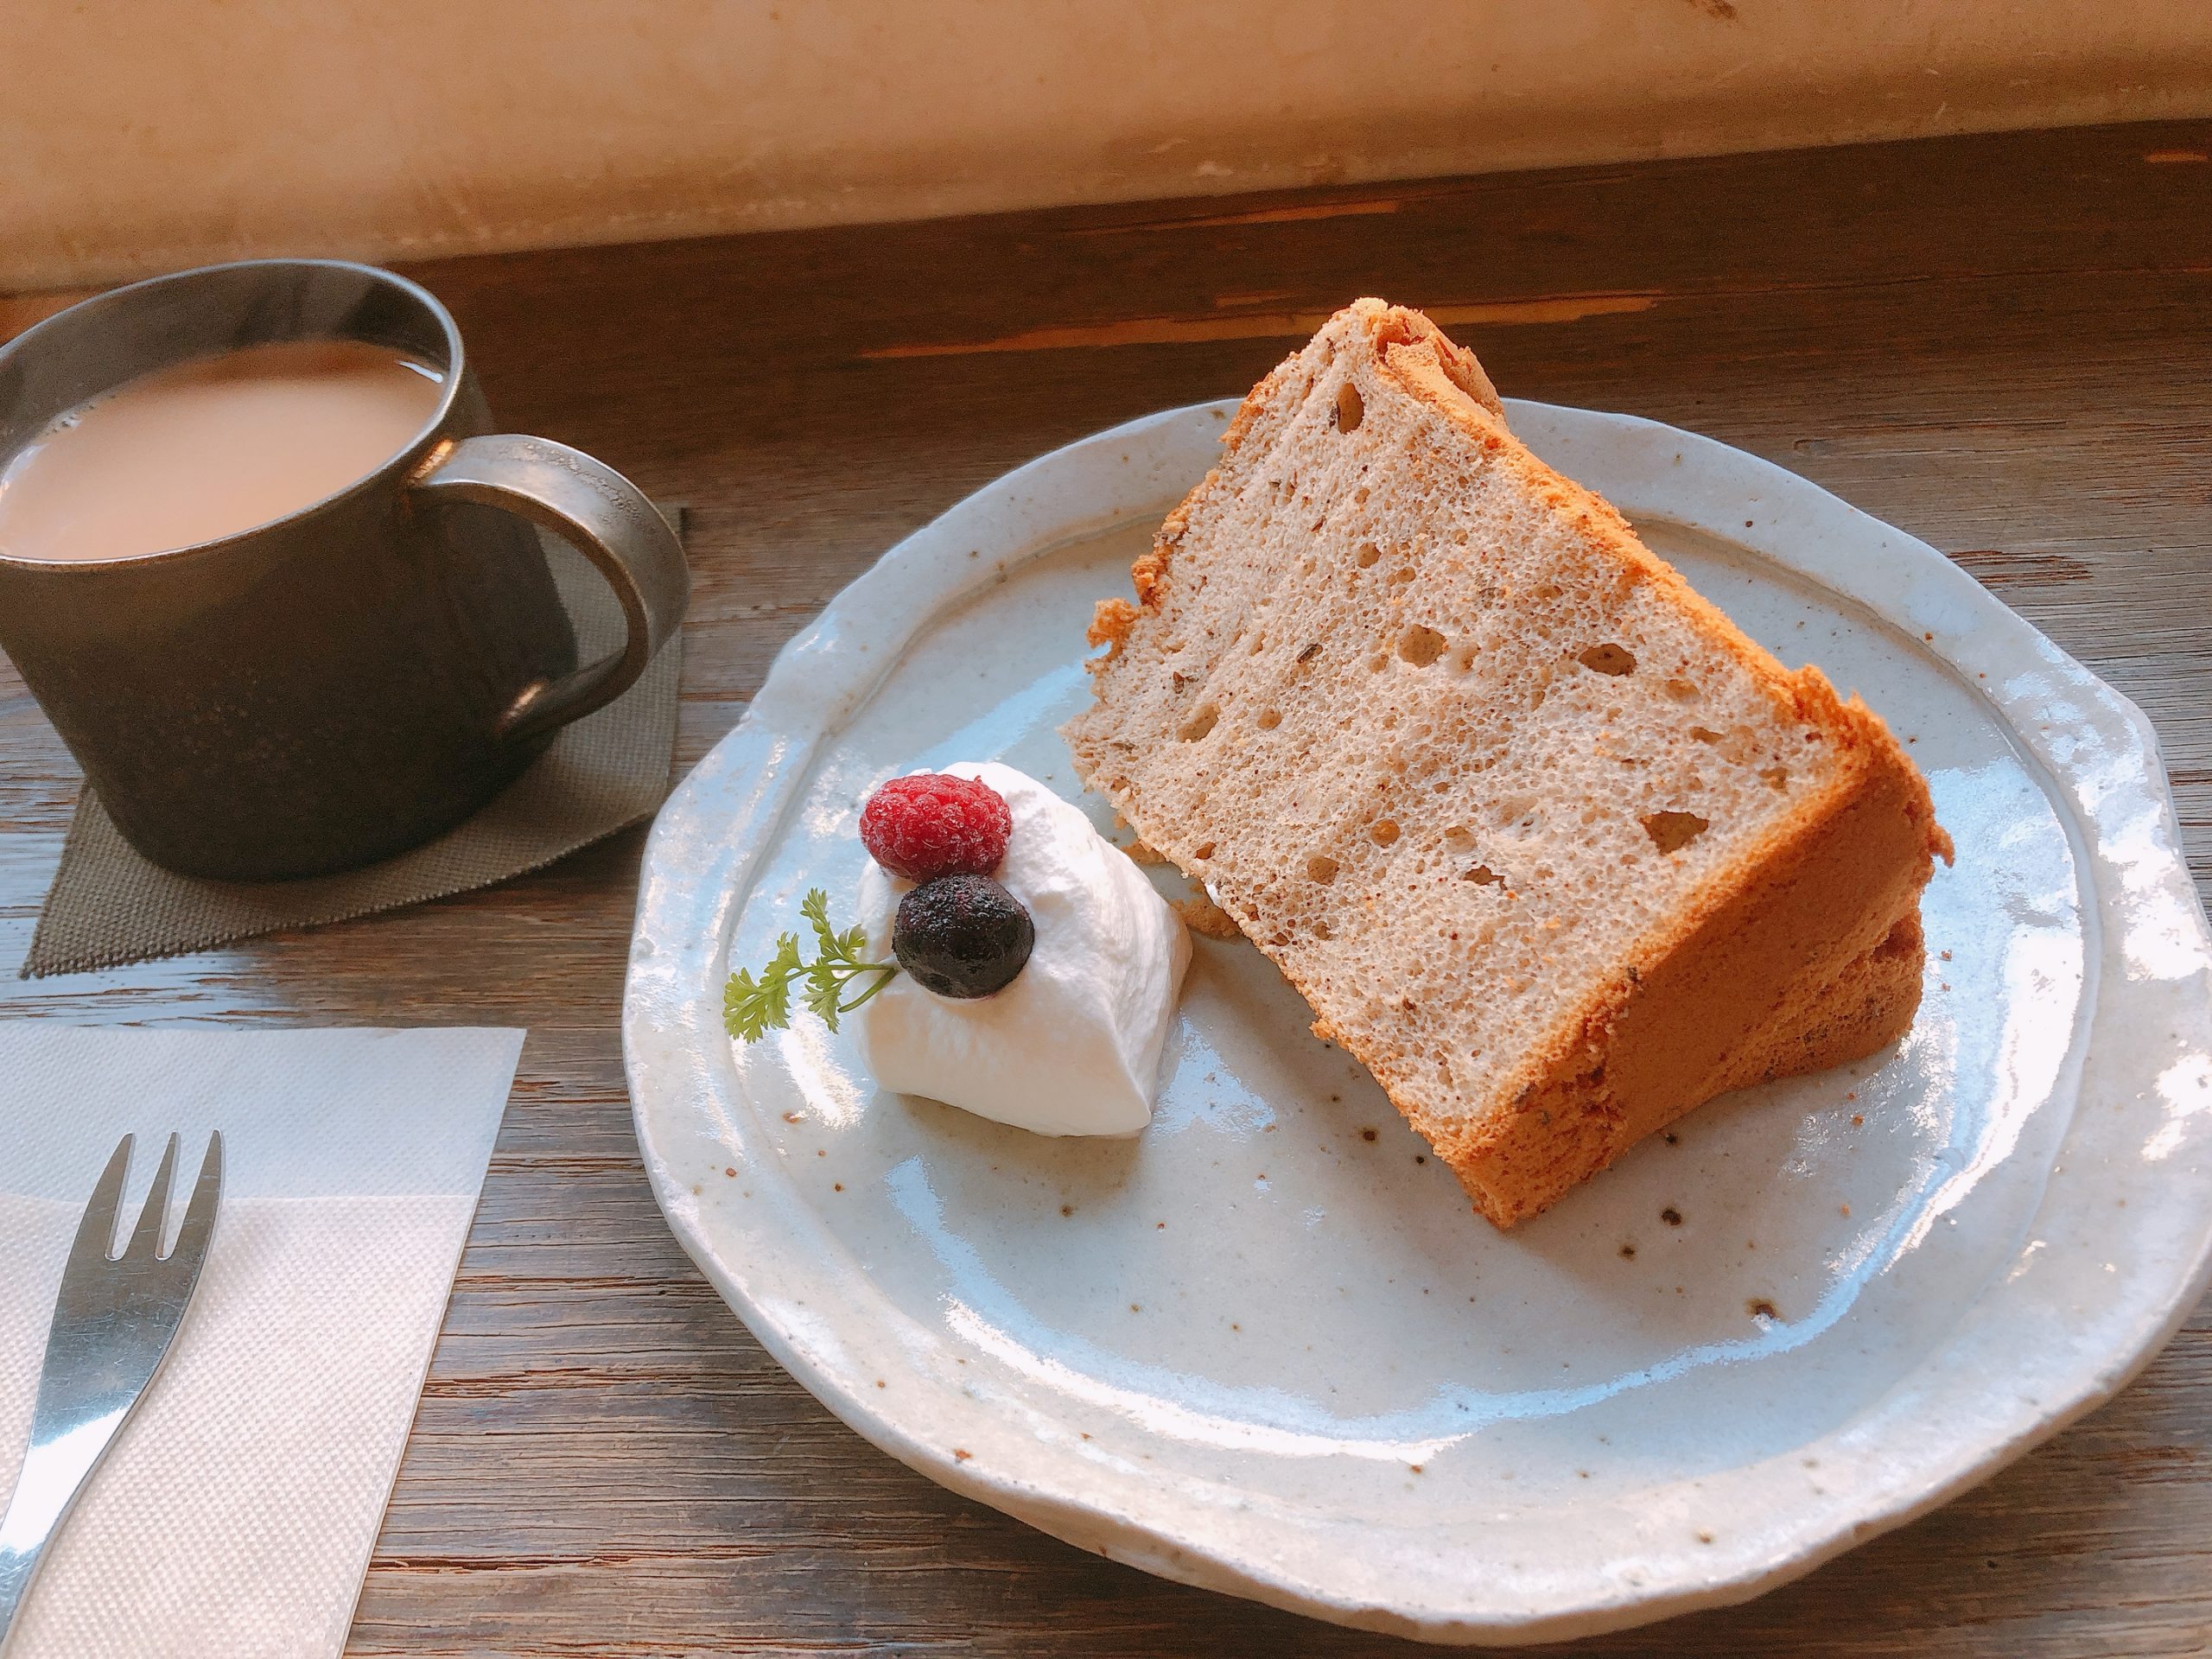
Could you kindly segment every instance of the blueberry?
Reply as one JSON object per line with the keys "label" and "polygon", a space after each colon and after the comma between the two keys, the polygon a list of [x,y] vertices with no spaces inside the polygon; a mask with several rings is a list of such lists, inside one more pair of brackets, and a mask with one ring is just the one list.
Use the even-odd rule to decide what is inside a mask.
{"label": "blueberry", "polygon": [[893,950],[899,963],[923,988],[946,998],[967,1000],[987,996],[1003,988],[1020,972],[1034,946],[1034,927],[1027,912],[1002,885],[987,875],[960,874],[938,877],[915,887],[899,902],[893,926]]}

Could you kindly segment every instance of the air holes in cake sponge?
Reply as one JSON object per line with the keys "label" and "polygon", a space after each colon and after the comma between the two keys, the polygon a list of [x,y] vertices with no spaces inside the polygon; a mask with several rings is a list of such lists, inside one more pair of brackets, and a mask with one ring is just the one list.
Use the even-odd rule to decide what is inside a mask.
{"label": "air holes in cake sponge", "polygon": [[1193,858],[1202,861],[1211,858],[1216,849],[1216,843],[1211,840],[1199,844],[1192,850]]}
{"label": "air holes in cake sponge", "polygon": [[1472,849],[1476,838],[1464,827],[1457,824],[1447,827],[1443,832],[1442,840],[1446,849],[1455,853],[1464,853]]}
{"label": "air holes in cake sponge", "polygon": [[1503,885],[1503,878],[1485,865],[1476,865],[1464,873],[1462,880],[1481,885]]}
{"label": "air holes in cake sponge", "polygon": [[1696,686],[1687,680],[1677,677],[1667,680],[1664,688],[1669,696],[1678,702],[1688,702],[1696,699],[1700,694]]}
{"label": "air holes in cake sponge", "polygon": [[1630,652],[1618,644],[1605,643],[1590,647],[1580,653],[1579,659],[1584,666],[1601,674],[1611,676],[1624,676],[1632,672],[1636,665],[1636,659]]}
{"label": "air holes in cake sponge", "polygon": [[1413,666],[1424,668],[1432,664],[1443,654],[1446,642],[1444,634],[1424,626],[1415,625],[1407,629],[1401,638],[1398,645],[1398,655]]}
{"label": "air holes in cake sponge", "polygon": [[1787,768],[1779,765],[1763,770],[1758,775],[1777,791],[1786,791],[1789,779]]}
{"label": "air holes in cake sponge", "polygon": [[1377,563],[1381,556],[1378,549],[1373,543],[1362,543],[1356,550],[1356,562],[1360,569],[1369,569]]}
{"label": "air holes in cake sponge", "polygon": [[1702,726],[1694,726],[1689,730],[1689,734],[1693,739],[1709,745],[1719,743],[1722,740],[1722,734]]}
{"label": "air holes in cake sponge", "polygon": [[1196,741],[1207,736],[1217,722],[1219,713],[1217,707],[1208,703],[1197,710],[1179,729],[1178,736],[1184,741]]}
{"label": "air holes in cake sponge", "polygon": [[1332,881],[1339,868],[1337,861],[1326,855],[1316,855],[1307,858],[1306,873],[1311,880],[1325,885]]}
{"label": "air holes in cake sponge", "polygon": [[1260,729],[1269,730],[1276,728],[1281,724],[1281,715],[1279,710],[1270,708],[1261,710],[1256,718],[1256,723]]}
{"label": "air holes in cake sponge", "polygon": [[1642,817],[1641,822],[1647,834],[1662,854],[1672,854],[1694,840],[1710,826],[1707,820],[1691,813],[1676,810],[1663,810]]}
{"label": "air holes in cake sponge", "polygon": [[1401,831],[1397,823],[1383,818],[1370,827],[1369,833],[1370,837],[1376,845],[1387,847],[1392,844],[1400,838]]}
{"label": "air holes in cake sponge", "polygon": [[1336,398],[1337,426],[1341,432],[1350,433],[1359,426],[1363,417],[1363,403],[1357,386],[1348,380],[1340,385]]}

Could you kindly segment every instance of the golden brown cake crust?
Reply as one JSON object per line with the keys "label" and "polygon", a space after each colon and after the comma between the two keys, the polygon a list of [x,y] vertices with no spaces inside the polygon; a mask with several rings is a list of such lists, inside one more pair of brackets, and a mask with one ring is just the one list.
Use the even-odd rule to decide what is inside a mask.
{"label": "golden brown cake crust", "polygon": [[[1458,1175],[1480,1211],[1501,1227],[1537,1212],[1645,1135],[1724,1089],[1855,1058],[1894,1040],[1909,1025],[1918,1000],[1922,950],[1916,902],[1935,857],[1951,855],[1921,778],[1879,719],[1855,699],[1842,702],[1815,669],[1787,671],[1640,543],[1610,505],[1548,468],[1507,431],[1496,394],[1477,361],[1418,313],[1363,300],[1338,315],[1315,340],[1325,364],[1340,350],[1370,350],[1387,381],[1450,423],[1535,512],[1567,524],[1580,547],[1596,550],[1628,588],[1641,584],[1825,751],[1821,784],[1796,789],[1786,810],[1648,929],[1573,1008],[1535,1031],[1482,1109],[1442,1109],[1426,1052],[1384,1020],[1331,1016],[1332,995],[1307,977],[1307,961],[1263,904],[1227,902],[1230,912],[1318,1010],[1315,1031],[1358,1057]],[[1161,612],[1178,578],[1177,552],[1195,518],[1233,510],[1219,467],[1171,514],[1133,573],[1138,602],[1104,601],[1091,627],[1101,704],[1067,728],[1078,769],[1156,847],[1193,876],[1216,873],[1215,848],[1160,822],[1132,777],[1134,742],[1107,707],[1132,636]],[[1287,375],[1313,376],[1314,346],[1260,382],[1223,438],[1231,455],[1268,416],[1280,422]],[[1358,391],[1342,391],[1333,424],[1355,429],[1362,419]]]}

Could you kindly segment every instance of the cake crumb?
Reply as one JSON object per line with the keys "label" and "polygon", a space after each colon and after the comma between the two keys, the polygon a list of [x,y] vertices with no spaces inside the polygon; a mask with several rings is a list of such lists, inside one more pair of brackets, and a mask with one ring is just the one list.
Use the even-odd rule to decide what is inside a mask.
{"label": "cake crumb", "polygon": [[1173,906],[1189,929],[1202,937],[1222,940],[1234,940],[1243,937],[1242,931],[1229,915],[1212,902],[1211,899],[1202,893],[1175,903]]}

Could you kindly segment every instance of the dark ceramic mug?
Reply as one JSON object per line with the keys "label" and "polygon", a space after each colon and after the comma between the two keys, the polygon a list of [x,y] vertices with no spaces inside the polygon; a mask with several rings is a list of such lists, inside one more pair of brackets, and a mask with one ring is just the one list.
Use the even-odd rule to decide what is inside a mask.
{"label": "dark ceramic mug", "polygon": [[[0,645],[13,660],[126,840],[153,861],[182,874],[237,880],[303,876],[359,866],[426,841],[467,816],[527,767],[560,728],[619,696],[683,621],[689,575],[677,537],[638,487],[590,456],[541,438],[497,435],[452,317],[426,290],[389,272],[337,261],[268,260],[209,267],[112,290],[56,315],[0,348],[0,462],[71,408],[139,376],[199,357],[267,342],[333,339],[365,341],[407,353],[444,372],[439,409],[402,452],[346,488],[283,518],[216,541],[132,557],[68,563],[0,556]],[[583,665],[531,522],[559,534],[589,558],[619,596],[627,625],[624,649]]]}

